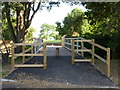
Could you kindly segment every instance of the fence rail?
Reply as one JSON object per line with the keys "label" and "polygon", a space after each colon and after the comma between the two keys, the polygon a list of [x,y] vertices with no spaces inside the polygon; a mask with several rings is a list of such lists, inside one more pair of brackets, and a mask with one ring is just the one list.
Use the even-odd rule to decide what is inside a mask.
{"label": "fence rail", "polygon": [[[46,43],[34,43],[36,42],[32,43],[27,43],[23,42],[25,43],[13,43],[12,46],[12,62],[11,60],[12,65],[12,69],[15,69],[15,67],[44,67],[45,71],[47,69],[47,65],[46,50]],[[43,56],[44,57],[43,60],[43,64],[24,64],[25,62],[25,56],[32,56],[30,57],[37,56]],[[38,46],[41,46],[43,50],[43,53],[34,53],[34,48]],[[15,64],[15,59],[20,56],[21,56],[22,56],[22,64]],[[15,48],[19,47],[17,46],[22,46],[22,52],[18,54],[19,53],[15,53]],[[26,49],[24,48],[27,46],[29,46],[27,45],[32,46],[30,48]],[[28,52],[30,53],[27,53]]]}
{"label": "fence rail", "polygon": [[[93,65],[94,65],[94,58],[96,57],[97,58],[106,64],[107,68],[106,67],[107,72],[107,76],[110,77],[110,48],[106,48],[96,43],[95,42],[94,38],[93,40],[88,40],[81,37],[77,38],[66,38],[64,37],[66,36],[62,37],[62,46],[66,48],[67,49],[72,51],[72,64],[74,64],[74,62],[79,62],[90,61],[89,59],[83,60],[85,61],[82,60],[74,59],[75,55],[74,57],[74,53],[77,53],[83,57],[84,57],[84,53],[87,52],[89,52],[91,54],[91,58],[92,60],[91,61]],[[95,47],[100,48],[102,50],[106,51],[107,55],[106,53],[106,59],[103,58],[95,53]],[[91,43],[91,49],[87,49],[84,45],[85,42],[89,43],[90,45]]]}

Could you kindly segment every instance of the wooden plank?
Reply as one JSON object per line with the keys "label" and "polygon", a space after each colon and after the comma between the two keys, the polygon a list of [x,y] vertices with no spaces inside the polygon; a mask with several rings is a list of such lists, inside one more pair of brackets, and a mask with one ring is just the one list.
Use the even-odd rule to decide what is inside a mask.
{"label": "wooden plank", "polygon": [[107,76],[110,77],[110,48],[107,48]]}
{"label": "wooden plank", "polygon": [[67,39],[72,39],[70,40],[75,39],[73,40],[78,39],[83,39],[80,37],[78,38],[64,38]]}
{"label": "wooden plank", "polygon": [[82,40],[84,40],[89,43],[92,44],[94,44],[94,46],[98,47],[106,51],[107,51],[107,48],[104,47],[96,43],[93,43],[91,39],[91,41],[89,40],[87,40],[83,38]]}
{"label": "wooden plank", "polygon": [[91,50],[89,49],[82,49],[84,50],[81,49],[79,50],[75,50],[75,52],[81,52],[79,51],[86,52],[91,52]]}
{"label": "wooden plank", "polygon": [[[79,43],[77,42],[78,43],[74,46],[77,47],[77,51],[79,47]],[[78,51],[77,52],[78,54]]]}
{"label": "wooden plank", "polygon": [[44,44],[38,43],[15,43],[15,46],[26,45],[30,45],[39,46]]}
{"label": "wooden plank", "polygon": [[[23,53],[25,53],[25,45],[23,45],[22,48]],[[22,59],[22,63],[25,63],[25,56],[23,56]]]}
{"label": "wooden plank", "polygon": [[43,46],[44,52],[44,70],[48,69],[47,68],[47,62],[46,49],[46,45],[45,42]]}
{"label": "wooden plank", "polygon": [[107,48],[104,47],[98,44],[94,43],[94,46],[96,46],[106,51],[107,51]]}
{"label": "wooden plank", "polygon": [[65,45],[65,34],[62,38],[62,42],[60,43],[62,43],[62,47],[66,46]]}
{"label": "wooden plank", "polygon": [[32,53],[31,57],[33,57],[33,45],[31,45],[31,55]]}
{"label": "wooden plank", "polygon": [[74,62],[91,62],[91,59],[75,59]]}
{"label": "wooden plank", "polygon": [[91,42],[87,42],[97,47],[106,51],[107,51],[107,48],[104,47],[96,43]]}
{"label": "wooden plank", "polygon": [[[94,53],[95,51],[94,44],[92,44],[92,65],[94,65]],[[92,42],[95,43],[95,40],[93,38]]]}
{"label": "wooden plank", "polygon": [[106,60],[98,55],[94,53],[90,52],[88,53],[93,54],[94,54],[95,58],[96,57],[105,63],[106,63]]}
{"label": "wooden plank", "polygon": [[14,57],[15,59],[14,48],[14,43],[12,43],[12,50],[11,48],[12,56],[11,65],[13,71],[15,68],[15,61]]}
{"label": "wooden plank", "polygon": [[35,56],[43,56],[43,54],[16,54],[13,56],[32,56],[30,55]]}
{"label": "wooden plank", "polygon": [[74,63],[74,51],[75,53],[74,46],[74,38],[72,41],[72,66]]}
{"label": "wooden plank", "polygon": [[43,67],[45,65],[41,64],[16,64],[15,67]]}
{"label": "wooden plank", "polygon": [[69,45],[73,45],[70,43],[65,42],[65,44]]}
{"label": "wooden plank", "polygon": [[[84,47],[83,49],[86,50],[88,50],[89,53],[92,54],[92,50],[88,49]],[[90,50],[90,51],[89,52],[89,50]]]}
{"label": "wooden plank", "polygon": [[81,50],[82,48],[81,53],[82,57],[84,57],[84,50],[83,52],[84,46],[84,44],[85,43],[81,42]]}
{"label": "wooden plank", "polygon": [[29,48],[26,50],[25,49],[25,53],[31,50],[32,48],[33,47]]}
{"label": "wooden plank", "polygon": [[17,57],[14,57],[15,60]]}
{"label": "wooden plank", "polygon": [[94,53],[94,56],[101,60],[102,62],[107,63],[105,59]]}
{"label": "wooden plank", "polygon": [[82,47],[79,45],[75,45],[73,46]]}
{"label": "wooden plank", "polygon": [[92,42],[92,40],[75,40],[75,42]]}
{"label": "wooden plank", "polygon": [[63,47],[67,49],[71,51],[73,50],[65,46],[66,47]]}

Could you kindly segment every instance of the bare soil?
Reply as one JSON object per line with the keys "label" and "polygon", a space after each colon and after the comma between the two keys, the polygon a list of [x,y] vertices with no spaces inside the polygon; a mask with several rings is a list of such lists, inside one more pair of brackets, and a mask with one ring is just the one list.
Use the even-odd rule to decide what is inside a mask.
{"label": "bare soil", "polygon": [[[110,74],[110,79],[115,83],[120,86],[120,66],[119,68],[120,62],[116,61],[112,61],[111,59],[111,74],[110,72],[111,76]],[[105,64],[99,60],[96,60],[95,63],[95,67],[99,70],[104,74],[107,75],[106,70],[106,64]]]}

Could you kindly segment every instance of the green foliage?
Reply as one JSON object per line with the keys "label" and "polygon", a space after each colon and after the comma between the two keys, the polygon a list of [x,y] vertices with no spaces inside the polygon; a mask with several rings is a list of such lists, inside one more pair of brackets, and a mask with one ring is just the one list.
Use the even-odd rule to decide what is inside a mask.
{"label": "green foliage", "polygon": [[27,40],[28,39],[33,38],[33,33],[37,32],[36,31],[33,27],[30,27],[27,29],[28,31],[26,35]]}
{"label": "green foliage", "polygon": [[2,39],[5,40],[12,40],[11,33],[10,34],[10,29],[7,23],[7,19],[6,19],[4,14],[3,13],[2,20],[2,30],[1,28],[2,32]]}
{"label": "green foliage", "polygon": [[[69,32],[69,33],[67,33],[68,34],[68,36],[73,36],[73,34],[75,32],[79,33],[80,35],[82,34],[82,31],[81,28],[83,24],[84,14],[81,10],[76,8],[72,10],[72,12],[68,14],[68,16],[66,17],[65,18],[63,22],[64,25],[63,28],[64,28],[64,30],[66,30],[66,32]],[[69,32],[70,31],[70,32]]]}
{"label": "green foliage", "polygon": [[96,42],[104,46],[109,47],[111,48],[111,52],[112,58],[119,58],[119,54],[120,50],[118,49],[120,45],[119,40],[120,42],[120,8],[119,10],[120,6],[120,2],[96,2],[92,3],[88,2],[90,3],[86,2],[88,3],[82,3],[85,4],[86,8],[89,10],[85,13],[88,18],[88,21],[90,24],[91,25],[90,28],[89,28],[92,33],[88,33],[84,34],[84,37],[87,38],[92,38],[96,39]]}
{"label": "green foliage", "polygon": [[[2,2],[2,17],[3,15],[2,19],[4,20],[3,23],[3,37],[8,38],[8,40],[10,36],[13,41],[14,42],[16,43],[24,41],[26,35],[28,31],[27,29],[28,29],[31,23],[34,16],[39,9],[41,2],[38,2],[35,6],[35,2]],[[29,32],[28,35],[29,38],[31,36]],[[5,34],[4,32],[5,30]],[[7,35],[6,33],[7,31]]]}
{"label": "green foliage", "polygon": [[62,36],[66,34],[66,33],[63,29],[63,27],[60,22],[56,22],[57,28],[56,26],[56,31],[58,31],[60,36]]}
{"label": "green foliage", "polygon": [[[110,47],[111,49],[111,57],[114,58],[120,58],[119,54],[120,50],[120,49],[118,49],[120,45],[120,11],[120,2],[86,2],[87,3],[81,3],[88,9],[84,14],[83,12],[79,13],[80,11],[77,9],[72,10],[72,12],[67,15],[68,16],[64,18],[63,25],[59,22],[55,23],[57,24],[56,30],[60,32],[58,33],[62,36],[66,34],[68,37],[77,36],[81,36],[88,39],[92,39],[94,38],[96,42],[97,43],[106,47]],[[100,56],[104,56],[102,51],[98,49],[96,49],[96,53],[98,53],[99,51]],[[78,33],[79,35],[75,34]]]}
{"label": "green foliage", "polygon": [[47,40],[51,38],[57,39],[56,38],[56,37],[58,34],[57,30],[56,32],[56,27],[54,25],[50,25],[45,23],[46,24],[42,24],[39,36],[41,38]]}
{"label": "green foliage", "polygon": [[61,40],[48,40],[44,42],[47,43],[55,43],[60,44],[61,42]]}
{"label": "green foliage", "polygon": [[62,36],[66,34],[68,37],[75,37],[81,35],[82,35],[82,29],[83,21],[85,17],[85,15],[82,11],[82,10],[76,8],[72,10],[70,14],[69,12],[68,15],[64,18],[63,23],[63,27],[60,22],[56,22],[57,26],[56,30],[60,32],[58,33]]}

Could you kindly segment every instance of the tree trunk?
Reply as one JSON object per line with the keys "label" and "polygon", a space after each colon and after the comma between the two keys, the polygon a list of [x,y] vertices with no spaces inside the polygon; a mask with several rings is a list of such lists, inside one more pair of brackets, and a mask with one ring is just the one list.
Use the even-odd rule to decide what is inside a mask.
{"label": "tree trunk", "polygon": [[5,46],[4,50],[5,48],[6,53],[2,52],[1,48],[0,51],[2,55],[2,64],[7,64],[8,62],[10,51],[10,50],[7,46],[6,44],[8,43],[3,40],[2,42],[4,43],[1,43]]}
{"label": "tree trunk", "polygon": [[[21,2],[16,4],[20,4],[16,6],[13,7],[16,8],[16,26],[13,26],[12,18],[11,17],[14,17],[14,15],[12,16],[12,12],[11,14],[12,8],[14,12],[14,9],[11,7],[11,5],[13,3],[8,2],[4,2],[5,7],[5,11],[7,19],[7,21],[9,28],[11,32],[11,37],[13,38],[13,42],[16,43],[20,43],[24,41],[25,37],[25,35],[26,35],[28,31],[27,30],[29,27],[36,12],[38,11],[42,1],[40,0],[40,2],[38,4],[36,10],[34,7],[35,2],[31,3],[33,2]],[[21,52],[21,47],[18,47],[16,50],[16,52]],[[33,9],[33,13],[31,14],[30,14],[31,8],[33,8],[32,11]]]}

